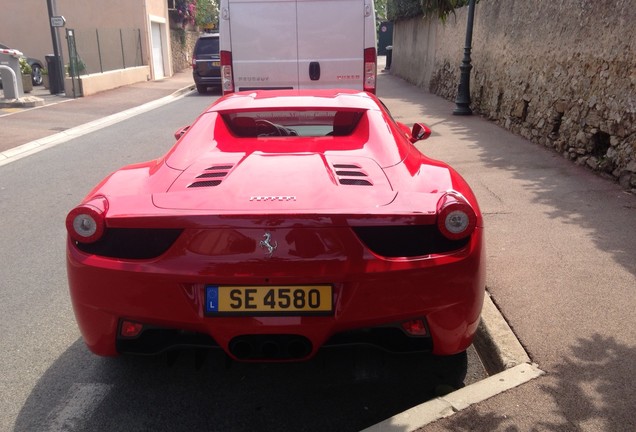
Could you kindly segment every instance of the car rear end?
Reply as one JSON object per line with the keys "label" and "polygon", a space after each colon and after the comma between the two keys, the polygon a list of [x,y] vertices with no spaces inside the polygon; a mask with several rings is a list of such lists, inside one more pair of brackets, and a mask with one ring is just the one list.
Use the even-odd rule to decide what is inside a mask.
{"label": "car rear end", "polygon": [[[169,217],[119,217],[116,199],[105,205],[93,201],[84,205],[98,222],[98,237],[85,244],[70,236],[68,244],[68,275],[74,309],[84,340],[92,351],[100,355],[133,354],[154,354],[180,347],[222,348],[233,359],[248,361],[296,361],[311,358],[323,345],[368,344],[393,352],[429,351],[443,356],[463,352],[470,344],[477,328],[484,293],[483,228],[473,224],[469,236],[458,239],[446,233],[435,215],[406,216],[397,214],[374,217],[370,215],[325,213],[283,214],[272,210],[292,197],[258,197],[258,205],[272,211],[242,216],[215,216],[192,211]],[[78,212],[68,218],[82,229],[84,224]],[[430,198],[443,203],[448,197],[438,194]],[[196,188],[202,195],[215,186]],[[471,209],[464,202],[458,208]]]}
{"label": "car rear end", "polygon": [[[370,344],[395,352],[424,351],[447,356],[464,351],[471,343],[479,322],[485,283],[483,219],[473,193],[463,179],[447,165],[427,159],[416,150],[367,93],[328,94],[314,91],[306,100],[291,93],[267,91],[226,96],[196,121],[159,165],[154,162],[115,172],[67,216],[67,264],[72,303],[84,340],[92,351],[103,356],[124,353],[151,354],[186,346],[222,348],[231,358],[249,361],[296,361],[311,358],[321,347],[348,344]],[[258,121],[278,122],[277,128],[259,132]],[[396,137],[401,144],[386,144]]]}
{"label": "car rear end", "polygon": [[192,60],[193,78],[199,93],[206,93],[209,87],[219,88],[221,85],[221,76],[219,46],[219,33],[212,33],[210,34],[204,34],[200,36],[195,45]]}

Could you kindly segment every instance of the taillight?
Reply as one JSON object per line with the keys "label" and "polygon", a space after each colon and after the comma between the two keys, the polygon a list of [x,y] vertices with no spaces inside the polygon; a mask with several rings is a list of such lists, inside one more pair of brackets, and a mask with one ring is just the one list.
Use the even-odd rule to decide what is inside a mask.
{"label": "taillight", "polygon": [[468,203],[462,195],[454,191],[449,191],[438,201],[438,217],[437,224],[440,231],[445,237],[451,240],[459,240],[470,236],[473,232],[476,226],[476,215],[473,209]]}
{"label": "taillight", "polygon": [[232,67],[232,53],[229,51],[221,51],[220,54],[221,66],[221,70],[222,88],[223,94],[233,93],[235,91],[234,88],[233,76]]}
{"label": "taillight", "polygon": [[193,69],[196,69],[196,56],[193,56],[192,59],[191,65]]}
{"label": "taillight", "polygon": [[371,93],[375,95],[376,89],[377,63],[376,48],[366,48],[364,51],[364,77],[363,90]]}
{"label": "taillight", "polygon": [[74,240],[81,243],[94,243],[102,237],[105,227],[105,216],[108,206],[107,200],[103,197],[98,197],[71,210],[67,216],[66,221],[66,227],[70,237]]}

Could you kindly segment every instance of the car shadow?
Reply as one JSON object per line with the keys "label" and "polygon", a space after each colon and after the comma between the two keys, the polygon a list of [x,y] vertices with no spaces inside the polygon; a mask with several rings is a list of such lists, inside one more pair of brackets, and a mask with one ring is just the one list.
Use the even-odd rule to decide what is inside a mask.
{"label": "car shadow", "polygon": [[[96,357],[88,351],[82,341],[78,340],[63,353],[39,380],[20,411],[15,424],[15,432],[42,430],[97,430],[101,431],[138,430],[172,431],[213,430],[251,431],[257,430],[300,431],[358,431],[435,397],[437,393],[446,391],[442,376],[448,376],[449,370],[442,371],[430,356],[422,354],[393,355],[367,347],[346,347],[322,350],[313,360],[297,363],[240,363],[231,361],[219,350],[200,351],[186,350],[177,354],[144,357],[124,356],[113,358]],[[466,364],[451,372],[460,376],[466,375]]]}

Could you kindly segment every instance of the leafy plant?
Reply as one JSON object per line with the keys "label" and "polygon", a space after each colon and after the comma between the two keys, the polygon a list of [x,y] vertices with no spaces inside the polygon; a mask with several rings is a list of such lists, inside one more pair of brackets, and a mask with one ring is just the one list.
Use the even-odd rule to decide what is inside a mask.
{"label": "leafy plant", "polygon": [[19,65],[22,75],[28,75],[32,74],[32,70],[31,66],[27,62],[26,58],[22,57],[19,60]]}
{"label": "leafy plant", "polygon": [[444,22],[450,14],[455,14],[455,9],[462,7],[468,4],[470,0],[387,0],[387,15],[390,20],[397,20],[410,18],[422,15],[429,17],[437,16],[437,18]]}
{"label": "leafy plant", "polygon": [[203,28],[216,28],[218,21],[218,0],[197,0],[196,4],[196,8],[195,19],[197,25]]}
{"label": "leafy plant", "polygon": [[77,58],[71,58],[69,64],[65,65],[66,75],[71,76],[78,76],[83,74],[86,70],[86,65],[81,59]]}

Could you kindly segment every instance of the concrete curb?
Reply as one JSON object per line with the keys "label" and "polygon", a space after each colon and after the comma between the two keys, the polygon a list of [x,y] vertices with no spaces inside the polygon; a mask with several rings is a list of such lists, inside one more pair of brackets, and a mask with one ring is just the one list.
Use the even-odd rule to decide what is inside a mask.
{"label": "concrete curb", "polygon": [[512,330],[492,301],[490,294],[487,291],[482,309],[481,321],[474,341],[474,345],[487,371],[491,375],[511,368],[524,363],[530,363],[531,361],[525,350],[514,334]]}
{"label": "concrete curb", "polygon": [[362,432],[406,432],[415,431],[435,421],[452,415],[472,405],[525,383],[544,374],[531,360],[514,334],[506,321],[492,301],[490,295],[486,293],[482,310],[481,321],[474,341],[474,345],[478,354],[490,376],[485,379],[453,392],[445,396],[436,398],[394,416],[363,430]]}
{"label": "concrete curb", "polygon": [[29,108],[36,107],[44,105],[44,100],[41,98],[33,96],[25,96],[18,99],[6,99],[0,100],[0,108]]}
{"label": "concrete curb", "polygon": [[42,138],[5,151],[0,153],[0,167],[20,159],[89,133],[122,121],[164,105],[180,97],[193,90],[194,85],[189,85],[178,90],[167,96],[127,110],[71,128],[65,131]]}
{"label": "concrete curb", "polygon": [[393,417],[363,430],[362,432],[378,432],[415,431],[430,423],[440,419],[448,417],[472,405],[527,382],[544,374],[536,365],[523,363],[442,397],[437,398],[408,410]]}

